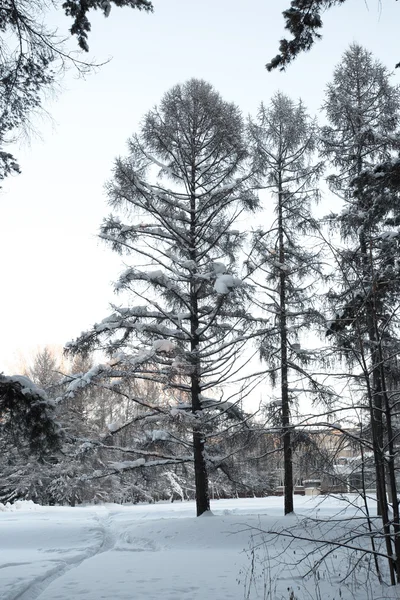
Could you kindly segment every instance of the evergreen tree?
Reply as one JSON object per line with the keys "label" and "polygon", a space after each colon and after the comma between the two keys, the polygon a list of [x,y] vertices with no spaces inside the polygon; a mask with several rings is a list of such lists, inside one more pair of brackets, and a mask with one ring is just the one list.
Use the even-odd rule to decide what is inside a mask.
{"label": "evergreen tree", "polygon": [[31,456],[42,464],[60,451],[63,433],[56,419],[54,402],[49,399],[44,391],[25,376],[6,377],[0,374],[0,441],[2,477],[0,484],[0,499],[7,501],[24,497],[23,489],[28,478],[33,475],[29,471]]}
{"label": "evergreen tree", "polygon": [[[247,313],[247,287],[240,278],[238,259],[243,237],[234,225],[244,211],[255,209],[258,201],[248,185],[249,176],[246,170],[247,152],[242,118],[236,106],[223,100],[215,90],[204,81],[192,79],[183,85],[177,85],[165,94],[159,106],[146,114],[140,132],[129,141],[129,157],[116,161],[113,180],[107,186],[110,205],[128,218],[127,222],[112,214],[103,224],[100,235],[117,251],[132,257],[134,261],[119,278],[116,287],[129,301],[129,307],[113,306],[114,313],[84,334],[69,349],[73,351],[88,351],[98,346],[114,358],[97,373],[120,378],[139,377],[161,383],[167,400],[164,407],[144,402],[136,396],[131,398],[154,417],[167,414],[176,418],[178,413],[191,430],[197,507],[198,516],[209,509],[208,472],[214,446],[207,443],[222,415],[240,422],[244,418],[237,404],[243,395],[243,389],[231,388],[230,397],[227,385],[240,377],[241,369],[249,359],[241,353],[248,339],[257,335],[256,320]],[[170,455],[164,457],[166,463],[175,464],[182,459]],[[180,447],[188,453],[188,439],[182,438]],[[231,429],[227,426],[218,426],[218,436]],[[95,373],[85,380],[96,380]]]}
{"label": "evergreen tree", "polygon": [[249,124],[257,170],[260,175],[260,184],[267,189],[274,199],[274,222],[267,228],[260,228],[254,233],[253,248],[248,264],[251,273],[260,271],[265,281],[257,283],[265,295],[260,301],[261,305],[275,316],[275,328],[265,337],[261,346],[261,355],[279,375],[282,432],[283,436],[285,503],[285,515],[293,511],[292,421],[291,406],[300,387],[299,381],[290,390],[290,373],[295,373],[298,380],[308,378],[315,392],[320,393],[322,389],[306,372],[302,366],[311,360],[311,353],[300,347],[301,333],[308,331],[317,317],[313,299],[315,279],[321,279],[321,270],[315,240],[307,242],[307,237],[317,231],[317,224],[311,214],[311,203],[318,198],[316,183],[322,166],[315,162],[316,126],[309,118],[302,103],[295,103],[284,94],[278,93],[272,99],[268,107],[261,105],[257,120]]}

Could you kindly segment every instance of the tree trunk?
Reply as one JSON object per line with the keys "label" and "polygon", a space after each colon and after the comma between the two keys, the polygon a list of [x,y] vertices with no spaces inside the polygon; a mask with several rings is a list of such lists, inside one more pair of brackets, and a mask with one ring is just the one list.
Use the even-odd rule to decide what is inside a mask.
{"label": "tree trunk", "polygon": [[[384,461],[382,456],[383,448],[383,422],[382,399],[382,386],[378,352],[377,347],[375,306],[371,298],[365,304],[365,313],[368,339],[370,343],[370,354],[372,381],[370,412],[372,434],[374,443],[376,478],[377,510],[379,516],[382,516],[386,497],[386,481],[384,465]],[[363,267],[362,277],[373,284],[373,276],[371,258],[368,254],[365,232],[361,231],[359,239]],[[367,295],[373,291],[366,290]],[[362,168],[360,164],[358,171]]]}
{"label": "tree trunk", "polygon": [[374,289],[374,272],[372,258],[368,253],[365,233],[361,232],[359,237],[363,266],[363,278],[370,282],[371,289],[366,291],[370,296],[365,305],[365,312],[368,338],[370,347],[370,357],[372,380],[372,386],[368,386],[371,426],[376,475],[377,511],[382,520],[382,526],[384,533],[390,573],[391,584],[394,586],[399,576],[397,565],[397,558],[393,559],[394,554],[392,544],[393,539],[391,533],[386,487],[385,452],[384,446],[383,415],[384,375],[381,350],[377,320],[377,307]]}
{"label": "tree trunk", "polygon": [[[394,560],[397,579],[397,583],[400,583],[400,520],[398,494],[396,477],[395,462],[394,431],[393,431],[391,407],[387,391],[384,364],[385,359],[380,337],[377,349],[379,358],[380,378],[381,379],[383,407],[386,419],[387,445],[382,459],[386,460],[388,475],[388,489],[391,501],[393,513],[392,523],[394,535],[394,545],[395,549],[394,556]],[[375,317],[376,338],[378,339],[379,333]],[[377,314],[376,299],[374,296],[375,308],[375,315]],[[387,454],[387,459],[384,455]]]}
{"label": "tree trunk", "polygon": [[198,374],[199,367],[197,358],[198,342],[198,337],[196,333],[198,326],[198,319],[193,316],[191,325],[192,331],[192,335],[191,350],[193,358],[193,367],[195,370],[191,377],[191,397],[192,413],[199,418],[199,425],[193,425],[193,449],[194,459],[195,479],[196,499],[197,517],[210,509],[207,466],[205,458],[205,443],[201,417],[202,410],[201,401],[201,391],[200,382]]}
{"label": "tree trunk", "polygon": [[282,412],[283,449],[284,455],[284,515],[292,513],[294,509],[293,498],[293,466],[290,422],[290,411],[288,381],[287,348],[287,330],[286,307],[286,273],[284,269],[285,259],[284,233],[283,210],[284,192],[282,188],[281,173],[279,173],[278,226],[279,245],[280,281],[280,320],[281,370],[281,390]]}
{"label": "tree trunk", "polygon": [[[199,325],[198,286],[197,282],[192,280],[190,284],[190,297],[191,317],[190,321],[191,335],[191,351],[193,370],[191,377],[191,397],[192,413],[199,418],[199,425],[193,425],[193,447],[195,478],[196,502],[197,517],[205,512],[210,510],[210,504],[208,484],[208,474],[205,456],[205,445],[204,434],[202,430],[201,413],[202,415],[201,396],[200,371],[199,353],[200,341],[198,333]],[[191,259],[195,264],[197,260],[196,243],[196,173],[194,155],[192,162],[191,189],[191,208],[190,212],[191,216],[190,235],[191,242],[190,255]],[[192,147],[195,148],[195,137],[193,134]]]}
{"label": "tree trunk", "polygon": [[193,443],[194,457],[195,477],[196,499],[196,512],[198,517],[205,512],[210,510],[210,504],[207,467],[205,460],[204,452],[205,448],[203,435],[201,431],[194,427],[193,430]]}

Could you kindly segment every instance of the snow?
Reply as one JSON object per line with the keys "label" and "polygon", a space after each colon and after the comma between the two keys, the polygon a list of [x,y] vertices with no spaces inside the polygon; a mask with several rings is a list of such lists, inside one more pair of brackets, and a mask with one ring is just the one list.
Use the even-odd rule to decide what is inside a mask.
{"label": "snow", "polygon": [[147,278],[150,280],[155,280],[162,279],[164,276],[163,272],[160,270],[157,270],[153,271],[148,271],[146,274]]}
{"label": "snow", "polygon": [[146,462],[144,458],[140,458],[133,461],[129,461],[113,462],[108,463],[110,468],[119,471],[128,470],[136,468],[143,466]]}
{"label": "snow", "polygon": [[279,398],[272,400],[268,403],[268,406],[273,407],[277,407],[282,406],[282,399],[277,399]]}
{"label": "snow", "polygon": [[180,265],[184,268],[188,269],[189,270],[194,270],[196,267],[196,262],[192,260],[188,260],[186,261],[180,262]]}
{"label": "snow", "polygon": [[27,376],[18,375],[14,375],[10,377],[3,377],[3,381],[8,381],[18,383],[21,385],[21,394],[35,395],[39,396],[44,399],[47,399],[47,395],[45,391],[30,380]]}
{"label": "snow", "polygon": [[215,274],[225,274],[227,269],[225,264],[220,262],[214,262],[212,263],[212,267],[213,269]]}
{"label": "snow", "polygon": [[[353,572],[360,583],[359,588],[354,578],[342,583],[349,556],[341,548],[330,554],[328,566],[320,565],[316,573],[304,579],[302,575],[309,569],[311,558],[306,555],[316,546],[307,540],[300,541],[263,533],[283,529],[302,533],[309,539],[315,525],[310,519],[305,525],[302,518],[326,518],[324,536],[333,535],[343,527],[338,520],[333,529],[328,519],[333,515],[338,519],[355,514],[357,499],[354,495],[347,504],[333,497],[321,503],[321,497],[303,497],[295,496],[296,514],[282,517],[283,501],[282,497],[218,500],[212,501],[212,512],[195,519],[194,501],[135,505],[104,505],[76,507],[42,507],[29,502],[21,502],[0,509],[0,528],[2,540],[0,552],[0,600],[198,600],[253,600],[269,598],[275,600],[315,600],[322,597],[326,600],[361,600],[376,598],[394,599],[399,597],[399,586],[381,588],[372,578],[369,563],[361,560]],[[306,559],[302,565],[297,564],[300,558]]]}
{"label": "snow", "polygon": [[214,284],[214,288],[217,293],[224,295],[229,293],[230,289],[237,287],[241,285],[241,280],[231,275],[227,274],[221,274],[217,276]]}
{"label": "snow", "polygon": [[72,377],[72,381],[68,384],[66,392],[71,397],[73,397],[76,391],[89,385],[93,379],[94,379],[103,371],[108,370],[108,366],[103,364],[97,364],[90,369],[87,373],[82,373],[70,376],[68,378]]}
{"label": "snow", "polygon": [[30,510],[37,510],[41,509],[40,505],[35,504],[31,499],[27,501],[17,501],[12,504],[8,502],[6,504],[0,503],[0,511],[2,512],[9,511],[7,512],[21,510],[27,511]]}
{"label": "snow", "polygon": [[107,429],[111,432],[109,433],[114,433],[118,431],[121,428],[122,424],[123,423],[117,422],[112,422],[107,425]]}
{"label": "snow", "polygon": [[164,441],[170,439],[170,433],[164,430],[153,430],[148,432],[147,433],[148,436],[153,442],[158,441]]}
{"label": "snow", "polygon": [[396,238],[399,237],[399,231],[388,231],[381,233],[379,237],[383,240],[391,241]]}
{"label": "snow", "polygon": [[176,348],[175,344],[168,340],[155,340],[153,343],[153,348],[156,352],[160,352],[169,353],[174,352]]}
{"label": "snow", "polygon": [[172,368],[179,372],[184,372],[185,374],[189,374],[193,372],[195,368],[192,364],[187,361],[184,357],[178,355],[174,359],[171,364]]}

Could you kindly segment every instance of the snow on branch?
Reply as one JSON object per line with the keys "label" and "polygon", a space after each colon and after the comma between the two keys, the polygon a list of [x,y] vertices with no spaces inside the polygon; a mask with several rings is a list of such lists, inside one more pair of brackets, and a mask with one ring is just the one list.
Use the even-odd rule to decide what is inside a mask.
{"label": "snow on branch", "polygon": [[9,382],[11,386],[16,383],[20,385],[20,391],[23,395],[27,396],[36,397],[37,400],[41,401],[48,402],[48,398],[46,392],[29,379],[27,376],[17,375],[12,376],[2,377],[1,380],[5,383]]}
{"label": "snow on branch", "polygon": [[[92,367],[88,372],[70,375],[66,377],[64,381],[67,385],[66,392],[66,396],[72,398],[78,390],[82,390],[93,383],[100,383],[106,380],[111,381],[112,378],[119,378],[122,376],[131,376],[153,358],[155,353],[154,349],[137,351],[136,355],[129,355],[128,359],[124,364],[124,355],[116,355],[110,364],[99,364]],[[130,370],[117,369],[119,362]],[[111,382],[108,387],[112,387]]]}
{"label": "snow on branch", "polygon": [[129,288],[131,281],[148,282],[156,287],[173,292],[180,298],[187,302],[187,296],[176,282],[175,282],[164,274],[162,270],[146,271],[140,271],[132,267],[128,267],[121,275],[115,286],[116,292],[122,289]]}
{"label": "snow on branch", "polygon": [[226,295],[232,290],[242,285],[242,281],[238,278],[232,275],[226,274],[218,274],[215,281],[214,285],[214,289],[218,294],[222,295]]}
{"label": "snow on branch", "polygon": [[143,468],[152,468],[169,465],[177,465],[193,462],[193,456],[183,456],[181,457],[164,458],[153,460],[146,460],[142,458],[132,461],[109,462],[107,470],[103,471],[95,471],[91,477],[87,479],[97,479],[107,477],[112,474],[125,472]]}

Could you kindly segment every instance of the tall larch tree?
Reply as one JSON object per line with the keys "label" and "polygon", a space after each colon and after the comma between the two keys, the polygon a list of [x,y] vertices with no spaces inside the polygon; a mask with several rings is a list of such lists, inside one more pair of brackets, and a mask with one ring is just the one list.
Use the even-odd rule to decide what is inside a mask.
{"label": "tall larch tree", "polygon": [[269,106],[261,105],[257,119],[250,123],[249,129],[252,140],[255,168],[259,176],[259,185],[268,191],[274,201],[274,215],[273,222],[254,231],[253,246],[248,263],[249,273],[256,274],[260,293],[260,306],[274,315],[275,326],[264,339],[261,345],[261,357],[267,361],[278,377],[280,391],[281,415],[284,459],[285,514],[293,512],[293,481],[292,448],[293,440],[291,412],[296,392],[290,388],[291,373],[296,373],[297,379],[309,379],[315,392],[321,392],[318,384],[308,377],[301,364],[310,361],[311,353],[300,346],[302,332],[307,331],[319,316],[313,305],[313,285],[322,275],[315,239],[307,243],[307,237],[317,232],[317,224],[311,213],[311,203],[318,198],[317,180],[322,166],[315,161],[316,125],[310,120],[302,103],[296,103],[282,93],[276,93]]}
{"label": "tall larch tree", "polygon": [[160,383],[173,402],[170,410],[187,414],[192,440],[197,510],[198,516],[209,510],[208,467],[212,458],[212,444],[206,445],[218,412],[240,420],[238,402],[244,391],[233,386],[230,398],[226,385],[240,377],[240,370],[249,358],[242,351],[248,339],[259,334],[259,328],[246,309],[248,289],[240,277],[238,259],[243,237],[235,224],[244,211],[255,210],[258,201],[249,185],[249,175],[246,169],[247,150],[244,123],[236,105],[224,101],[211,85],[201,80],[193,79],[182,85],[177,85],[165,94],[159,106],[145,114],[139,134],[130,139],[128,157],[116,161],[113,178],[107,186],[110,205],[128,220],[111,214],[103,223],[100,236],[117,252],[126,253],[133,261],[119,278],[116,287],[128,301],[128,307],[113,307],[114,313],[82,336],[69,348],[80,352],[99,346],[114,359],[107,368],[109,375],[143,377]]}
{"label": "tall larch tree", "polygon": [[[391,411],[387,386],[387,374],[395,345],[399,301],[398,268],[395,257],[398,253],[398,236],[393,234],[391,225],[398,219],[399,211],[397,197],[387,187],[385,193],[374,193],[374,186],[365,184],[367,179],[379,179],[382,165],[391,165],[400,148],[400,138],[398,132],[400,101],[400,90],[391,84],[388,70],[366,50],[357,44],[352,44],[345,53],[341,62],[335,70],[332,82],[328,86],[324,107],[329,124],[322,130],[322,151],[331,163],[332,173],[328,179],[331,189],[345,203],[342,212],[331,217],[331,224],[339,229],[344,247],[336,252],[337,267],[330,297],[335,316],[328,329],[327,335],[336,342],[342,354],[361,369],[364,378],[366,404],[369,412],[375,464],[378,505],[382,520],[388,555],[393,556],[392,541],[396,547],[396,556],[400,554],[399,516],[394,469],[394,455]],[[395,536],[390,537],[386,485],[386,472],[388,468],[393,500]],[[400,577],[400,561],[390,563],[392,583]]]}

